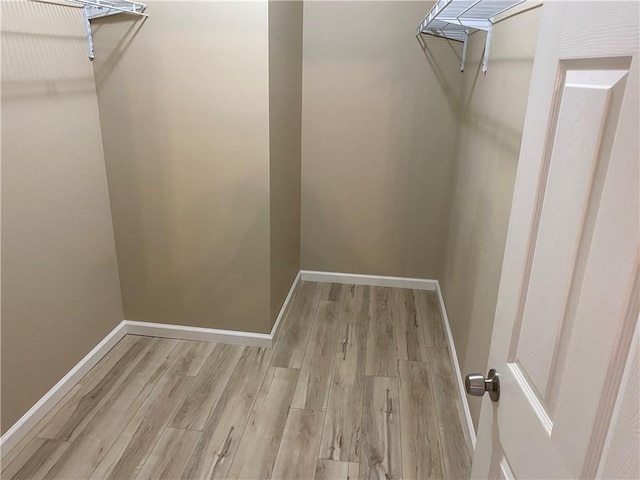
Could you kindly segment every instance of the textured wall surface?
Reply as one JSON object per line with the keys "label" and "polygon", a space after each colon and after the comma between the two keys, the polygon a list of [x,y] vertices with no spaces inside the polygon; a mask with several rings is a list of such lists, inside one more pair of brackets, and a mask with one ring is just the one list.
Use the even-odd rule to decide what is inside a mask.
{"label": "textured wall surface", "polygon": [[[539,9],[519,14],[495,26],[488,75],[479,72],[485,34],[472,35],[464,75],[459,72],[460,45],[432,37],[418,42],[413,31],[430,6],[420,2],[283,2],[151,2],[146,22],[122,15],[94,21],[95,62],[89,63],[79,9],[19,0],[2,3],[2,427],[3,433],[123,318],[146,321],[268,333],[298,269],[305,269],[441,279],[462,373],[485,370],[539,19]],[[471,402],[473,418],[477,420],[480,403]]]}
{"label": "textured wall surface", "polygon": [[8,429],[123,319],[95,87],[91,64],[86,55],[86,43],[80,9],[45,3],[17,0],[2,2],[2,115],[1,119],[2,195],[2,293],[1,359],[2,433]]}
{"label": "textured wall surface", "polygon": [[[486,372],[511,203],[518,160],[541,9],[537,8],[511,17],[495,26],[492,37],[488,73],[483,77],[481,66],[485,37],[483,32],[470,36],[461,97],[461,109],[449,206],[450,216],[446,244],[445,267],[442,280],[443,294],[462,373]],[[477,427],[481,402],[480,398],[468,397],[473,419]]]}
{"label": "textured wall surface", "polygon": [[269,88],[268,1],[252,2],[151,2],[148,8],[149,18],[143,22],[124,16],[95,21],[95,71],[125,317],[134,320],[258,332],[270,332],[269,129]]}
{"label": "textured wall surface", "polygon": [[300,211],[301,165],[302,64],[303,1],[269,0],[269,125],[270,147],[270,241],[271,321],[274,322],[300,268]]}
{"label": "textured wall surface", "polygon": [[302,216],[301,264],[303,269],[430,278],[439,278],[442,272],[450,181],[456,126],[456,109],[462,77],[459,71],[460,46],[438,38],[423,45],[415,37],[416,25],[429,9],[429,4],[420,2],[327,2],[306,2],[304,12]]}

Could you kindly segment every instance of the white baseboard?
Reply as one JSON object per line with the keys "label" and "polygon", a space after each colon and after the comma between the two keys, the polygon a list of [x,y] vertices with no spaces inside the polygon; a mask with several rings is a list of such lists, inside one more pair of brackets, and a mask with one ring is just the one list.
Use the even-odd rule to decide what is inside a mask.
{"label": "white baseboard", "polygon": [[124,320],[113,330],[53,387],[0,438],[0,449],[2,457],[13,448],[78,382],[125,334],[129,334],[214,342],[263,347],[270,347],[277,334],[282,319],[289,303],[300,280],[330,283],[354,284],[426,290],[433,290],[437,292],[443,317],[443,321],[458,387],[473,449],[475,449],[476,437],[464,388],[460,369],[439,282],[435,280],[309,271],[300,271],[296,277],[276,319],[270,334],[255,333]]}
{"label": "white baseboard", "polygon": [[118,325],[97,345],[58,382],[5,433],[0,439],[0,459],[13,448],[80,380],[114,346],[126,335],[125,321]]}
{"label": "white baseboard", "polygon": [[277,334],[280,323],[301,277],[300,271],[298,272],[278,314],[270,334],[208,328],[169,324],[125,320],[126,332],[127,334],[198,341],[270,348]]}
{"label": "white baseboard", "polygon": [[257,333],[188,326],[146,322],[125,320],[126,330],[126,334],[176,339],[249,346],[264,347],[271,347],[272,340],[270,334]]}
{"label": "white baseboard", "polygon": [[299,271],[276,319],[270,334],[215,329],[134,321],[124,320],[115,328],[53,387],[0,438],[0,458],[10,451],[80,380],[84,375],[105,356],[111,348],[127,334],[212,342],[248,346],[271,347],[282,319],[301,277]]}
{"label": "white baseboard", "polygon": [[454,373],[456,377],[457,385],[463,408],[464,415],[466,420],[469,436],[471,443],[471,452],[475,451],[476,443],[476,435],[471,415],[462,375],[449,322],[443,297],[440,285],[436,280],[436,289],[442,314],[444,328]]}
{"label": "white baseboard", "polygon": [[301,272],[299,270],[285,299],[281,308],[274,324],[271,331],[271,341],[274,342],[276,341],[281,321],[291,300],[293,299],[293,295],[301,279]]}
{"label": "white baseboard", "polygon": [[345,273],[325,272],[319,271],[301,270],[301,280],[325,283],[353,284],[375,286],[401,288],[407,288],[419,290],[437,290],[437,280],[415,278],[386,276],[369,275]]}

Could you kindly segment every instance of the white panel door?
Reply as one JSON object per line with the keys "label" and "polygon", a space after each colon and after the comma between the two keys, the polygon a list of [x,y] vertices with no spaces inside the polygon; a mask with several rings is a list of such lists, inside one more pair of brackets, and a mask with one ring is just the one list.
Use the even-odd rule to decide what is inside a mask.
{"label": "white panel door", "polygon": [[639,224],[639,87],[638,80],[639,2],[549,2],[544,5],[516,181],[488,367],[499,370],[502,396],[497,404],[484,397],[472,474],[476,478],[591,478],[596,477],[627,358],[635,358],[629,351],[638,316]]}

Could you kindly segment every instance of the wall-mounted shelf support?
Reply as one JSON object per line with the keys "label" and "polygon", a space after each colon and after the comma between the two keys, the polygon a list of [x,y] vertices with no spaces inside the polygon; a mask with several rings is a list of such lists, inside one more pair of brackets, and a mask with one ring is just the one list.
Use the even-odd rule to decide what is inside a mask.
{"label": "wall-mounted shelf support", "polygon": [[85,32],[87,40],[87,44],[88,56],[91,61],[95,58],[94,53],[93,39],[92,34],[91,25],[89,20],[88,7],[84,5],[83,10],[83,17],[85,29]]}
{"label": "wall-mounted shelf support", "polygon": [[461,63],[460,69],[464,72],[467,50],[468,36],[476,31],[481,30],[486,32],[485,48],[482,65],[482,70],[485,75],[488,68],[488,62],[492,32],[495,17],[524,2],[526,0],[438,0],[417,28],[417,35],[425,34],[445,38],[463,43]]}
{"label": "wall-mounted shelf support", "polygon": [[466,58],[468,43],[468,33],[463,42],[463,45],[461,57],[460,71],[463,72],[464,70]]}
{"label": "wall-mounted shelf support", "polygon": [[90,20],[122,13],[130,14],[138,16],[147,17],[148,15],[144,13],[147,5],[142,3],[126,0],[69,0],[75,3],[81,4],[83,9],[83,18],[85,26],[85,31],[87,39],[87,46],[88,56],[90,60],[95,59],[92,33]]}

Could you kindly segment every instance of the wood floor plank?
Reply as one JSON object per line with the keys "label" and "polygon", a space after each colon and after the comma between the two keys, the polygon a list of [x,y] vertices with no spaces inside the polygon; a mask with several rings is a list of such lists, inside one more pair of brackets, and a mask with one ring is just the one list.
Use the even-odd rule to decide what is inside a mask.
{"label": "wood floor plank", "polygon": [[129,349],[135,344],[141,341],[149,343],[153,341],[152,337],[143,339],[139,336],[126,335],[81,379],[79,383],[86,387],[91,388],[98,384]]}
{"label": "wood floor plank", "polygon": [[357,480],[359,477],[359,463],[355,463],[351,462],[350,464],[349,462],[348,480]]}
{"label": "wood floor plank", "polygon": [[[10,478],[10,475],[4,473],[4,468],[8,467],[19,455],[26,461],[28,457],[24,458],[25,452],[23,451],[30,443],[32,447],[41,441],[32,443],[34,439],[37,439],[36,435],[41,428],[54,418],[59,411],[74,397],[81,388],[81,384],[76,384],[43,418],[39,423],[30,431],[9,451],[5,453],[3,449],[0,466],[3,469],[0,473],[0,478]],[[15,471],[16,463],[13,467]]]}
{"label": "wood floor plank", "polygon": [[43,478],[44,476],[60,457],[69,446],[69,442],[54,440],[36,438],[32,438],[19,455],[6,465],[3,459],[2,471],[0,477],[7,480],[11,479],[38,480]]}
{"label": "wood floor plank", "polygon": [[95,468],[102,460],[112,445],[146,398],[153,387],[151,384],[129,381],[123,381],[87,425],[82,430],[44,478],[49,479],[67,479],[88,478]]}
{"label": "wood floor plank", "polygon": [[320,283],[302,281],[300,285],[292,306],[285,319],[282,327],[282,331],[274,348],[272,366],[290,368],[300,368],[302,364],[310,332],[312,328],[316,310],[321,293],[322,287]]}
{"label": "wood floor plank", "polygon": [[159,380],[142,405],[111,447],[104,458],[98,465],[91,475],[91,479],[102,479],[106,478],[128,480],[134,478],[139,472],[148,456],[161,435],[171,416],[183,400],[193,380],[193,377],[166,374]]}
{"label": "wood floor plank", "polygon": [[256,401],[234,457],[228,475],[228,479],[267,479],[271,477],[276,457],[282,437],[288,413],[295,388],[298,371],[294,369],[270,367],[263,381],[257,396]]}
{"label": "wood floor plank", "polygon": [[345,295],[346,289],[346,285],[334,283],[323,283],[320,297],[320,301],[324,301],[343,302]]}
{"label": "wood floor plank", "polygon": [[[103,399],[88,415],[77,423],[71,445],[44,478],[87,478],[100,463],[154,387],[160,375],[165,372],[170,363],[171,352],[175,346],[175,342],[164,339],[147,339],[139,337],[146,346],[135,359],[130,370],[112,368],[106,378],[118,372],[119,378],[111,392],[102,395]],[[127,353],[117,362],[119,363],[127,358]],[[138,343],[137,341],[129,350],[133,350]],[[63,429],[68,428],[63,424]]]}
{"label": "wood floor plank", "polygon": [[375,308],[375,295],[372,295],[372,287],[364,285],[347,285],[345,291],[343,321],[345,322],[365,325],[369,325],[370,320]]}
{"label": "wood floor plank", "polygon": [[200,343],[126,335],[2,460],[1,478],[170,478],[316,478],[321,479],[468,478],[471,464],[470,441],[451,365],[437,292],[301,282],[283,319],[282,342],[276,341],[274,349]]}
{"label": "wood floor plank", "polygon": [[353,463],[343,462],[325,459],[319,459],[316,470],[315,480],[358,480],[359,464],[357,463]]}
{"label": "wood floor plank", "polygon": [[393,302],[392,289],[385,287],[374,287],[372,292],[375,297],[375,310],[371,316],[369,324],[367,353],[366,370],[366,375],[395,377],[397,374],[397,364],[394,325],[392,310],[393,310]]}
{"label": "wood floor plank", "polygon": [[289,412],[271,478],[296,480],[301,479],[309,479],[314,477],[322,433],[324,413],[311,410],[303,410],[292,408]]}
{"label": "wood floor plank", "polygon": [[[117,382],[136,365],[135,354],[129,351],[134,344],[150,347],[153,339],[140,337],[132,335],[125,335],[61,400],[39,421],[30,434],[43,438],[55,439],[64,425],[68,428],[72,428],[71,422],[67,423],[75,412],[75,420],[82,417],[81,411],[87,412],[85,419],[89,418],[91,408],[88,404],[87,393],[92,391],[95,396],[104,398],[110,389],[106,383],[112,382],[110,387],[115,388]],[[128,358],[122,361],[122,357],[128,353]]]}
{"label": "wood floor plank", "polygon": [[104,371],[104,375],[100,378],[96,376],[87,384],[81,383],[81,387],[71,400],[67,401],[57,413],[51,417],[47,416],[43,419],[44,425],[37,435],[41,438],[66,441],[74,440],[83,427],[90,421],[102,405],[112,393],[136,367],[148,351],[158,343],[158,339],[154,339],[147,337],[135,337],[126,351],[113,363],[108,371]]}
{"label": "wood floor plank", "polygon": [[341,303],[329,301],[320,301],[318,307],[315,320],[301,369],[292,405],[295,408],[315,410],[326,410],[332,372],[332,365],[334,360],[339,332],[342,307]]}
{"label": "wood floor plank", "polygon": [[[12,478],[29,460],[34,454],[47,440],[31,436],[28,440],[19,442],[21,445],[16,445],[19,449],[14,448],[14,450],[1,459],[0,466],[0,477],[8,479]],[[13,455],[9,456],[12,452]]]}
{"label": "wood floor plank", "polygon": [[393,316],[395,324],[397,355],[397,359],[425,362],[427,362],[427,350],[425,330],[422,319],[417,312],[416,296],[413,290],[407,289],[393,289]]}
{"label": "wood floor plank", "polygon": [[432,385],[427,364],[419,362],[401,361],[399,362],[399,377],[400,407],[402,442],[402,469],[405,480],[442,479],[445,475],[439,431]]}
{"label": "wood floor plank", "polygon": [[152,384],[156,384],[158,381],[168,370],[180,353],[179,345],[180,341],[175,339],[158,338],[156,343],[147,351],[128,379],[128,381],[137,381]]}
{"label": "wood floor plank", "polygon": [[317,463],[315,474],[315,480],[347,480],[349,473],[349,463],[347,462],[336,461],[327,459],[319,459]]}
{"label": "wood floor plank", "polygon": [[471,442],[468,431],[465,427],[466,418],[464,418],[461,400],[458,393],[449,354],[448,348],[432,348],[428,349],[429,357],[430,373],[433,380],[433,387],[445,469],[448,479],[467,479],[470,475],[472,460],[472,454],[469,448]]}
{"label": "wood floor plank", "polygon": [[259,388],[271,361],[272,349],[252,347],[245,347],[237,366],[227,384],[220,399],[208,419],[200,439],[181,477],[187,479],[215,478],[220,479],[226,478],[232,460],[238,447],[239,442],[244,430]]}
{"label": "wood floor plank", "polygon": [[180,350],[178,355],[173,363],[169,368],[168,373],[178,375],[196,376],[204,364],[216,344],[208,342],[181,341],[178,347]]}
{"label": "wood floor plank", "polygon": [[[35,428],[26,435],[15,445],[10,450],[3,446],[0,450],[0,473],[2,473],[2,469],[6,467],[16,458],[23,453],[23,451],[32,440],[35,438]],[[64,404],[61,400],[57,405],[58,409]],[[65,398],[73,396],[70,391]],[[73,388],[79,388],[79,384]]]}
{"label": "wood floor plank", "polygon": [[320,458],[349,462],[358,462],[360,454],[361,434],[362,408],[364,397],[364,378],[366,358],[367,336],[367,329],[365,325],[343,323],[334,362],[334,368],[324,426],[320,454]]}
{"label": "wood floor plank", "polygon": [[[73,441],[100,410],[104,408],[113,392],[117,390],[125,380],[142,384],[154,382],[161,371],[167,367],[170,360],[170,353],[175,345],[175,340],[163,340],[140,337],[126,336],[81,381],[86,383],[76,385],[69,393],[34,429],[40,437],[53,441],[44,443],[42,448],[34,458],[38,462],[43,453],[49,451],[54,459],[56,455],[61,456],[67,446],[66,440]],[[27,465],[28,476],[38,476],[31,466]]]}
{"label": "wood floor plank", "polygon": [[443,347],[447,346],[447,342],[443,324],[443,319],[438,297],[436,291],[428,290],[414,290],[414,294],[418,300],[417,305],[418,313],[424,326],[425,339],[428,347]]}
{"label": "wood floor plank", "polygon": [[368,480],[379,479],[402,479],[402,464],[399,407],[397,378],[381,377],[365,377],[365,398],[363,410],[362,431],[362,444],[359,468],[359,478]]}
{"label": "wood floor plank", "polygon": [[162,376],[167,373],[174,360],[179,353],[178,345],[179,341],[172,339],[157,338],[155,343],[149,348],[140,361],[125,379],[130,382],[137,382],[151,385],[155,385]]}
{"label": "wood floor plank", "polygon": [[169,423],[169,427],[197,430],[203,430],[209,415],[218,401],[242,354],[244,347],[236,345],[217,344],[205,362],[199,374],[196,376],[189,392]]}
{"label": "wood floor plank", "polygon": [[172,480],[179,479],[186,466],[190,456],[201,437],[202,433],[198,431],[172,428],[166,428],[152,451],[145,462],[136,479],[141,480]]}

